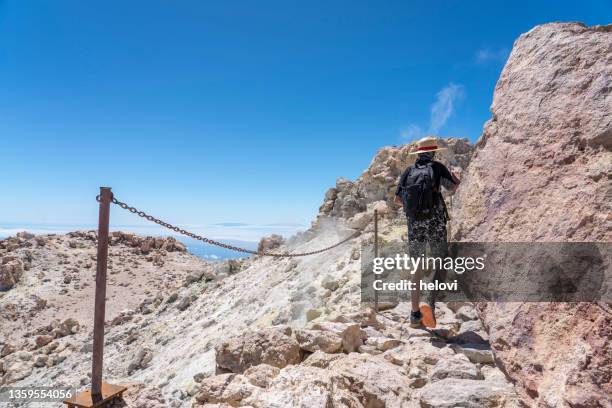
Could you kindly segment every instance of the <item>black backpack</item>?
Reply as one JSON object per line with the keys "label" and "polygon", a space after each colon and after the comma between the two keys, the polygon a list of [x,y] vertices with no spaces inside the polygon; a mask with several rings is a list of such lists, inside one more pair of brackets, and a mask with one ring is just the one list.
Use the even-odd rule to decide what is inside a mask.
{"label": "black backpack", "polygon": [[407,176],[401,188],[401,198],[406,215],[409,219],[422,220],[432,218],[434,208],[436,195],[434,171],[432,166],[434,162],[429,162],[425,164],[415,164],[409,168]]}

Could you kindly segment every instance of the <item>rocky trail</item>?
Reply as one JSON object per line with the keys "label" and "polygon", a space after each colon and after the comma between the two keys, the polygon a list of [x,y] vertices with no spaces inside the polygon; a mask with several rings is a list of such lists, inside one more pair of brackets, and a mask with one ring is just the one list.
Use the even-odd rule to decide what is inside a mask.
{"label": "rocky trail", "polygon": [[513,386],[496,366],[483,326],[478,320],[475,309],[469,304],[440,304],[437,310],[440,328],[436,337],[424,330],[411,328],[405,321],[410,309],[403,304],[378,314],[369,309],[337,316],[333,319],[310,324],[305,329],[294,329],[284,326],[246,333],[222,343],[216,350],[216,359],[219,369],[230,372],[203,379],[195,387],[195,406],[214,407],[244,406],[261,407],[412,407],[514,407],[518,404]]}

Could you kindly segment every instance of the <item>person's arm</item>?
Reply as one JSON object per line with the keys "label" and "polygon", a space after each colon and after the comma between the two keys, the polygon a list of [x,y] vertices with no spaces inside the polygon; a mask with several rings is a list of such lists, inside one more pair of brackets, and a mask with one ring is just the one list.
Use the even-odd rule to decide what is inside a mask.
{"label": "person's arm", "polygon": [[460,183],[460,179],[453,173],[448,170],[444,165],[440,163],[440,182],[443,187],[451,193],[454,193],[457,189]]}

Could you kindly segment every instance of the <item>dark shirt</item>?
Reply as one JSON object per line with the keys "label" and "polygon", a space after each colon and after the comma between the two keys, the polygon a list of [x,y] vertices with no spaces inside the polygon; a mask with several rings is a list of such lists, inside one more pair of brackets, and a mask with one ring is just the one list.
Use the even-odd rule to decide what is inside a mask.
{"label": "dark shirt", "polygon": [[[440,185],[444,186],[446,189],[450,189],[454,185],[456,184],[449,170],[441,163],[433,160],[427,157],[418,157],[416,164],[423,165],[427,164],[429,162],[433,162],[432,167],[434,175],[434,184],[436,191],[440,192]],[[401,191],[401,187],[405,184],[407,178],[410,170],[414,166],[409,166],[402,174],[399,181],[398,186],[396,190],[396,196],[400,196]]]}

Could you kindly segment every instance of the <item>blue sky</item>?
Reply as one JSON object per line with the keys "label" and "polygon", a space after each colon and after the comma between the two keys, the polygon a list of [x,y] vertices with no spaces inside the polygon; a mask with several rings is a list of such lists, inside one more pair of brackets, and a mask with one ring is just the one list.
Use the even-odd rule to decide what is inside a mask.
{"label": "blue sky", "polygon": [[[279,223],[308,224],[317,211],[323,195],[339,176],[357,178],[380,146],[399,144],[426,132],[477,139],[489,113],[494,85],[515,38],[535,25],[552,21],[581,21],[590,25],[610,23],[611,2],[539,1],[486,2],[432,1],[355,2],[351,1],[268,2],[146,1],[0,1],[0,192],[0,226],[37,223],[94,224],[97,212],[95,197],[99,185],[110,185],[119,198],[178,224],[201,226],[230,221],[262,226]],[[134,217],[115,208],[111,219],[118,224],[134,224]]]}

